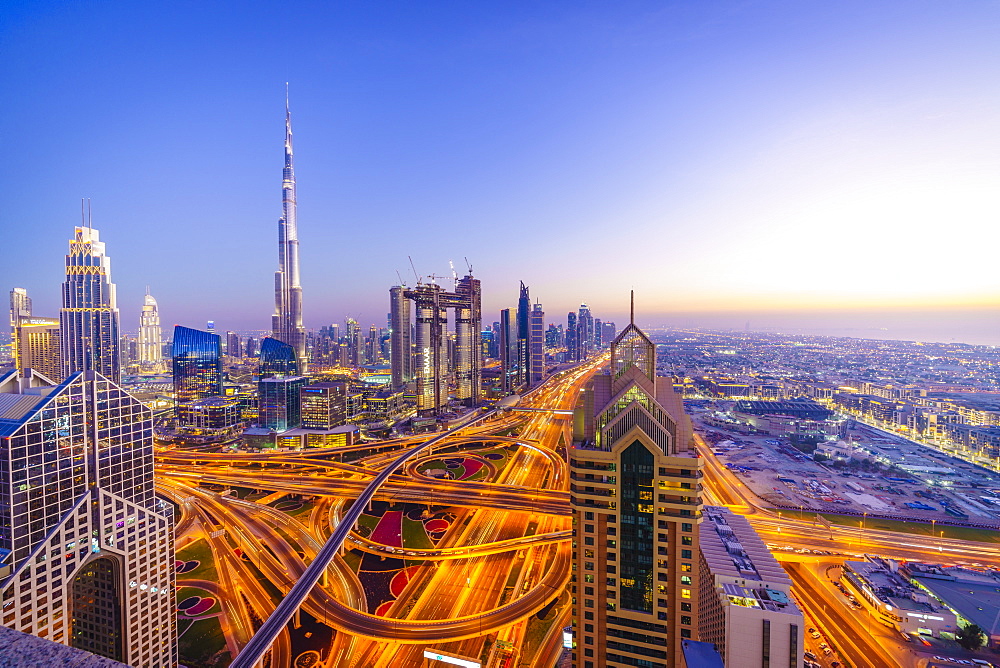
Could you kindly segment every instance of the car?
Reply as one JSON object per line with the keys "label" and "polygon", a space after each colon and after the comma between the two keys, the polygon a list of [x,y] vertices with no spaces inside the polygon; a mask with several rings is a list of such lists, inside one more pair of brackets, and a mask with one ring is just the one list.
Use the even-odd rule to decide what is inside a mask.
{"label": "car", "polygon": [[815,660],[818,656],[810,650],[805,650],[804,654],[808,659]]}
{"label": "car", "polygon": [[830,655],[832,652],[832,650],[828,647],[824,647],[823,650],[824,655]]}
{"label": "car", "polygon": [[813,639],[818,639],[822,636],[816,631],[812,631],[811,634],[810,634]]}

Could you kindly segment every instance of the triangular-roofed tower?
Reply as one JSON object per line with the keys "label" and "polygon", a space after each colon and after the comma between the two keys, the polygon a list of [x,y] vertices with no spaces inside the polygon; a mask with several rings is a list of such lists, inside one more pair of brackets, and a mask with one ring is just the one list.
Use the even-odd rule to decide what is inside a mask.
{"label": "triangular-roofed tower", "polygon": [[671,378],[656,377],[656,345],[634,322],[634,294],[630,322],[611,344],[611,360],[606,373],[595,376],[582,401],[585,427],[571,450],[571,496],[574,512],[574,565],[571,586],[574,605],[575,647],[572,664],[578,668],[603,668],[622,665],[682,666],[681,640],[692,638],[696,627],[698,519],[701,507],[701,461],[693,449],[691,424]]}

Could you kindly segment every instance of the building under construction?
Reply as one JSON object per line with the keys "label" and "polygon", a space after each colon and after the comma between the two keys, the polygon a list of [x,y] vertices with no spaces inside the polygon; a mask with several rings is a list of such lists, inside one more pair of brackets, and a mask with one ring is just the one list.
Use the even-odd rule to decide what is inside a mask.
{"label": "building under construction", "polygon": [[[478,405],[481,394],[482,355],[480,343],[481,315],[481,283],[470,274],[456,281],[455,292],[447,292],[440,284],[418,282],[414,288],[396,286],[390,289],[390,320],[393,328],[391,353],[394,384],[404,384],[413,379],[416,383],[417,413],[421,416],[436,416],[447,407],[450,388],[453,382],[455,399],[468,406]],[[454,345],[449,355],[448,309],[453,311],[454,329]],[[413,346],[409,340],[411,300],[415,314]]]}

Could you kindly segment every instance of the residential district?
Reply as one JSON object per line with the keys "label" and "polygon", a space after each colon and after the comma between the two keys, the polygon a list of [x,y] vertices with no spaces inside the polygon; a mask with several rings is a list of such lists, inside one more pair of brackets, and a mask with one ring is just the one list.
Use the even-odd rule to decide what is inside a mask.
{"label": "residential district", "polygon": [[[491,667],[662,668],[939,667],[1000,664],[1000,351],[984,346],[735,332],[644,329],[641,307],[619,326],[584,307],[554,319],[524,283],[496,287],[512,307],[484,315],[481,283],[469,266],[462,277],[419,276],[386,288],[386,321],[366,324],[350,318],[311,331],[304,327],[291,122],[287,112],[274,312],[269,329],[250,332],[207,324],[161,330],[155,293],[119,312],[108,251],[85,205],[81,224],[69,234],[59,314],[36,314],[27,289],[11,290],[11,337],[0,360],[0,584],[2,665],[176,667]],[[58,249],[43,249],[38,261],[57,261]]]}

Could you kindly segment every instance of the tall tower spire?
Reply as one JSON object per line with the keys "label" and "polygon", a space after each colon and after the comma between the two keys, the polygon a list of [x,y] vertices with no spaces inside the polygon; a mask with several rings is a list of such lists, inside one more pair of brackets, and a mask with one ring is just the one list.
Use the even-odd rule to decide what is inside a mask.
{"label": "tall tower spire", "polygon": [[272,337],[292,346],[298,359],[300,372],[304,373],[306,369],[306,336],[302,318],[302,295],[299,270],[299,256],[296,213],[296,191],[293,161],[293,148],[290,109],[288,97],[288,85],[286,81],[286,120],[284,151],[284,164],[282,182],[282,215],[278,223],[278,269],[275,274],[275,313],[272,319]]}

